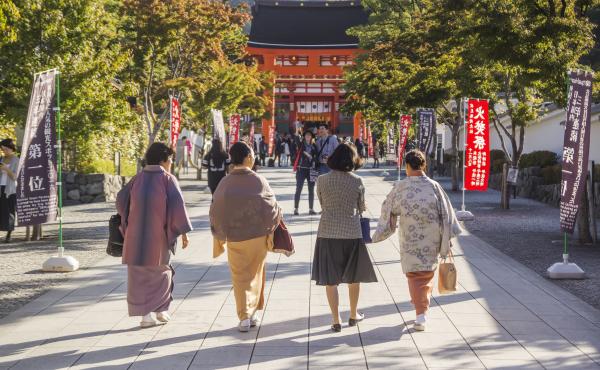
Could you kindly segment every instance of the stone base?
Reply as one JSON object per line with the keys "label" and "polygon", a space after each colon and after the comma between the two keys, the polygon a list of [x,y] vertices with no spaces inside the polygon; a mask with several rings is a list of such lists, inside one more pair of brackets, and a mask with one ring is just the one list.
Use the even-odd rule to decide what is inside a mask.
{"label": "stone base", "polygon": [[72,272],[78,270],[79,266],[79,262],[73,257],[69,256],[54,256],[46,260],[43,264],[42,270],[49,272]]}
{"label": "stone base", "polygon": [[462,210],[458,210],[460,211],[456,211],[456,216],[459,221],[472,221],[474,220],[474,216],[470,211]]}
{"label": "stone base", "polygon": [[585,279],[585,273],[577,264],[568,262],[568,254],[563,254],[563,262],[557,262],[547,269],[548,277],[551,279]]}

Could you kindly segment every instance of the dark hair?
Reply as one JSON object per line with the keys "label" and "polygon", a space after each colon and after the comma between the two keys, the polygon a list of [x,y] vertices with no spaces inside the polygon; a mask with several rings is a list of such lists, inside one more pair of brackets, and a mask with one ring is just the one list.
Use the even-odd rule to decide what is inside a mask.
{"label": "dark hair", "polygon": [[319,128],[319,129],[323,127],[323,128],[328,129],[329,129],[328,125],[325,123],[320,123],[320,125],[319,123],[317,127]]}
{"label": "dark hair", "polygon": [[303,133],[303,137],[307,136],[305,135],[310,135],[312,140],[313,138],[314,140],[314,133],[311,131],[306,131]]}
{"label": "dark hair", "polygon": [[213,139],[211,149],[209,153],[213,159],[217,159],[218,160],[222,159],[223,160],[227,158],[227,152],[224,150],[222,141],[219,139]]}
{"label": "dark hair", "polygon": [[327,164],[331,169],[347,172],[350,172],[357,169],[361,167],[363,163],[362,159],[360,158],[354,145],[343,143],[336,148],[332,154],[328,159]]}
{"label": "dark hair", "polygon": [[234,165],[241,165],[248,156],[251,155],[252,149],[247,143],[240,141],[232,145],[229,152],[231,159],[231,163]]}
{"label": "dark hair", "polygon": [[426,164],[426,159],[424,153],[419,150],[415,149],[410,151],[406,154],[405,159],[406,164],[410,166],[412,170],[423,170]]}
{"label": "dark hair", "polygon": [[10,149],[14,152],[16,152],[16,146],[13,141],[12,139],[5,139],[1,141],[0,142],[0,146],[2,146]]}
{"label": "dark hair", "polygon": [[168,160],[168,158],[174,154],[173,150],[164,143],[156,142],[151,144],[147,151],[146,150],[145,159],[146,165],[157,165]]}

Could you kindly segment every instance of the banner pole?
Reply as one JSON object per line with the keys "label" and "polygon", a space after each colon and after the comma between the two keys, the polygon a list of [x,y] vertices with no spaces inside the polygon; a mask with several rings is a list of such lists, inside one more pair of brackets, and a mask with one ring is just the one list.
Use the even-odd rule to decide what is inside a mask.
{"label": "banner pole", "polygon": [[[466,195],[466,155],[467,133],[467,121],[466,117],[467,111],[467,104],[468,98],[464,97],[461,99],[462,109],[463,131],[464,129],[463,138],[464,136],[463,145],[463,155],[462,178],[462,203],[461,210],[456,212],[457,219],[460,221],[470,221],[474,220],[474,215],[470,212],[466,210],[466,205],[465,201]],[[458,152],[457,157],[458,159]]]}
{"label": "banner pole", "polygon": [[59,222],[59,257],[63,257],[64,252],[63,237],[63,206],[62,195],[63,191],[62,180],[62,139],[60,115],[60,71],[58,71],[56,75],[56,108],[57,134],[57,148],[58,176],[58,180],[57,184],[58,188]]}
{"label": "banner pole", "polygon": [[464,98],[462,99],[463,127],[464,132],[463,135],[463,155],[462,178],[462,205],[461,209],[463,212],[466,211],[465,200],[465,193],[466,165],[466,148],[467,138],[466,115],[466,99]]}

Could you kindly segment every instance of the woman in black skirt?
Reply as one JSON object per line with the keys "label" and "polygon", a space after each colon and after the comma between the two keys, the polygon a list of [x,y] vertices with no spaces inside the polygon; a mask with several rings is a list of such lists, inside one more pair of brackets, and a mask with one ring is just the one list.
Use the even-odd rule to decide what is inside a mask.
{"label": "woman in black skirt", "polygon": [[220,139],[214,139],[212,142],[212,146],[208,154],[203,158],[202,165],[208,169],[208,185],[212,195],[214,193],[218,185],[222,179],[226,176],[230,162],[229,155],[224,151],[223,144]]}
{"label": "woman in black skirt", "polygon": [[0,147],[3,157],[0,164],[0,231],[6,231],[5,243],[9,243],[11,239],[11,234],[15,226],[16,202],[16,183],[19,160],[16,154],[16,146],[11,139],[5,139],[0,142]]}
{"label": "woman in black skirt", "polygon": [[354,326],[364,319],[364,314],[358,312],[357,308],[360,289],[360,283],[376,282],[377,280],[366,246],[363,240],[360,222],[360,214],[366,210],[365,201],[365,188],[361,178],[352,172],[362,165],[362,161],[358,155],[356,150],[352,144],[343,143],[338,146],[328,160],[327,165],[332,171],[327,174],[319,176],[317,182],[317,193],[322,209],[322,216],[319,225],[313,263],[312,278],[317,284],[326,286],[327,297],[333,319],[332,330],[336,332],[341,331],[341,322],[339,314],[339,297],[337,287],[340,283],[349,283],[350,312],[349,326]]}

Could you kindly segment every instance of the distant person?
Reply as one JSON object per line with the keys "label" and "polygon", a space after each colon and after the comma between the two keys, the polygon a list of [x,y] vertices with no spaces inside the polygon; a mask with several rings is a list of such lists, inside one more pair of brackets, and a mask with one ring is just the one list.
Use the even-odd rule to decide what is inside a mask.
{"label": "distant person", "polygon": [[192,154],[192,143],[190,139],[186,138],[185,142],[184,163],[184,174],[188,174],[189,172],[189,163],[191,162]]}
{"label": "distant person", "polygon": [[378,168],[380,167],[380,163],[379,161],[380,157],[379,148],[376,141],[374,141],[372,145],[373,145],[373,157],[374,161],[373,168]]}
{"label": "distant person", "polygon": [[318,132],[319,136],[316,142],[316,146],[318,151],[317,162],[318,160],[318,169],[320,174],[324,174],[329,172],[330,170],[327,164],[329,156],[332,154],[339,144],[336,136],[330,135],[327,124],[320,124],[318,127]]}
{"label": "distant person", "polygon": [[3,155],[0,159],[0,231],[6,231],[5,243],[10,243],[12,233],[15,227],[16,213],[16,192],[19,158],[16,154],[17,149],[12,139],[5,139],[0,142],[0,149]]}
{"label": "distant person", "polygon": [[247,332],[259,322],[259,310],[263,309],[265,302],[265,287],[266,277],[265,262],[269,245],[269,235],[274,232],[282,218],[282,211],[277,202],[274,193],[266,179],[251,170],[254,164],[254,154],[252,148],[244,142],[238,142],[231,147],[230,154],[233,168],[230,174],[221,182],[214,195],[214,200],[210,209],[210,220],[213,237],[213,257],[217,257],[223,253],[226,247],[239,323],[238,328],[240,332]]}
{"label": "distant person", "polygon": [[182,193],[177,180],[170,172],[172,164],[173,150],[163,143],[153,143],[145,154],[146,164],[142,172],[133,177],[125,187],[117,194],[116,208],[122,220],[121,227],[124,237],[124,243],[122,263],[127,265],[127,297],[129,316],[143,316],[140,324],[142,328],[154,326],[160,322],[165,323],[171,320],[168,311],[172,299],[174,269],[170,265],[171,254],[175,254],[178,236],[182,237],[182,248],[187,248],[189,241],[187,234],[193,229],[186,210]]}
{"label": "distant person", "polygon": [[450,252],[451,245],[451,239],[462,231],[461,227],[456,218],[453,207],[447,195],[441,186],[426,176],[426,161],[425,156],[420,150],[412,150],[407,153],[405,158],[407,177],[397,183],[388,195],[382,206],[381,214],[375,234],[372,238],[374,242],[380,242],[390,237],[399,225],[398,233],[400,238],[400,255],[402,270],[407,276],[411,299],[416,311],[416,319],[414,323],[414,329],[418,331],[425,330],[426,325],[434,274],[438,264],[439,257],[447,257]]}
{"label": "distant person", "polygon": [[214,194],[221,180],[226,176],[230,162],[227,152],[224,150],[223,145],[220,139],[213,139],[211,148],[208,154],[202,159],[202,166],[208,170],[208,185],[212,195]]}
{"label": "distant person", "polygon": [[284,165],[285,167],[289,166],[291,153],[289,139],[286,138],[283,142],[283,149],[284,161]]}
{"label": "distant person", "polygon": [[263,135],[260,140],[259,147],[259,155],[261,163],[261,166],[265,167],[266,165],[265,159],[266,159],[268,152],[268,145],[265,141],[265,137]]}
{"label": "distant person", "polygon": [[315,169],[315,161],[317,154],[317,149],[314,143],[314,136],[311,131],[307,131],[304,135],[304,140],[299,148],[296,159],[295,158],[294,170],[296,173],[296,190],[294,200],[294,215],[299,215],[299,211],[298,211],[300,198],[305,182],[308,182],[309,210],[309,215],[314,215],[318,214],[314,210],[314,190],[316,179],[311,177],[311,170]]}
{"label": "distant person", "polygon": [[185,167],[185,163],[186,157],[185,153],[186,149],[187,137],[183,136],[177,141],[176,146],[176,153],[175,158],[176,162],[175,171],[178,176],[182,167]]}
{"label": "distant person", "polygon": [[361,158],[365,158],[365,146],[362,140],[363,139],[357,138],[355,141],[355,146],[358,153]]}
{"label": "distant person", "polygon": [[338,285],[342,283],[348,284],[350,303],[350,317],[348,321],[349,326],[354,326],[364,319],[364,315],[357,310],[360,288],[360,283],[377,282],[376,275],[365,244],[363,238],[360,220],[360,215],[366,211],[365,196],[365,187],[361,178],[352,172],[361,166],[362,162],[352,144],[344,143],[337,147],[333,153],[328,157],[328,164],[331,172],[318,177],[317,184],[317,192],[322,208],[322,214],[318,229],[312,269],[312,280],[316,281],[317,285],[326,286],[326,294],[332,316],[332,323],[331,330],[335,332],[341,332],[341,320],[339,314],[339,304]]}
{"label": "distant person", "polygon": [[278,167],[281,167],[281,157],[283,150],[283,140],[282,136],[278,133],[277,132],[275,139],[274,155],[274,159],[277,163]]}

